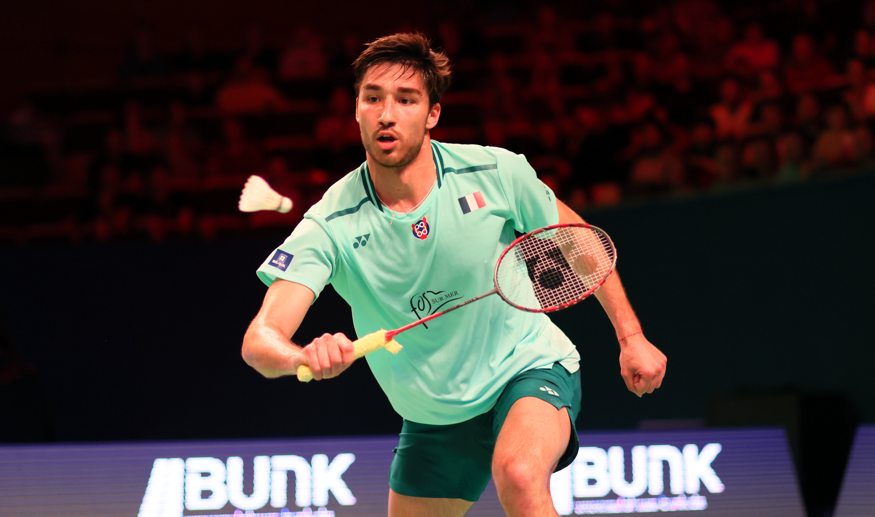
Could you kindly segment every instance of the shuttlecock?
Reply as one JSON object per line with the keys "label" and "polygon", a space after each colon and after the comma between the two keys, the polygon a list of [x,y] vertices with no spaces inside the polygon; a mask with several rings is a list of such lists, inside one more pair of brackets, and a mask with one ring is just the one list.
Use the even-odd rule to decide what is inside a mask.
{"label": "shuttlecock", "polygon": [[238,204],[239,210],[243,212],[270,211],[276,211],[282,213],[288,213],[291,209],[293,204],[290,198],[283,196],[277,192],[262,178],[256,175],[252,175],[247,180],[242,190]]}

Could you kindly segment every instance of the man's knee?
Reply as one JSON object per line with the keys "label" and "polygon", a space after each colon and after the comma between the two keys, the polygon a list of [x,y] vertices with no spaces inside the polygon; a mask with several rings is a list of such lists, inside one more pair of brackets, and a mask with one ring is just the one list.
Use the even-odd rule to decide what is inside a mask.
{"label": "man's knee", "polygon": [[546,486],[551,470],[548,466],[539,464],[531,458],[507,454],[505,455],[496,455],[493,460],[492,469],[494,481],[499,492],[511,491],[521,493],[542,488],[542,485]]}

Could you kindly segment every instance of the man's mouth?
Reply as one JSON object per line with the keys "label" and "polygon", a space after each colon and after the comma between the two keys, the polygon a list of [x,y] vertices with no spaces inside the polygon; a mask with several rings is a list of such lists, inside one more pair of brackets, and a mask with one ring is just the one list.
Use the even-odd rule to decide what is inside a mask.
{"label": "man's mouth", "polygon": [[390,134],[382,134],[377,136],[377,140],[379,147],[385,151],[389,150],[394,146],[397,141],[396,137]]}

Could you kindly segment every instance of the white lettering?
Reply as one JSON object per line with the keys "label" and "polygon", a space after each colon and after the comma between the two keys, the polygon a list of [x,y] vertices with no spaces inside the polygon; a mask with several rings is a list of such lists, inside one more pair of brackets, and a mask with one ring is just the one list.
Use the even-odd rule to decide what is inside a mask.
{"label": "white lettering", "polygon": [[[632,447],[628,459],[622,446],[613,446],[605,450],[598,447],[581,447],[576,459],[568,468],[556,473],[551,477],[550,488],[554,507],[561,516],[581,512],[583,502],[574,499],[594,499],[615,496],[616,509],[628,504],[630,511],[675,511],[707,508],[707,499],[698,495],[703,485],[711,494],[722,493],[726,488],[711,465],[722,451],[722,444],[709,442],[700,449],[696,444],[687,444],[681,449],[671,445],[639,445]],[[627,469],[631,469],[631,479],[627,473]],[[646,493],[654,498],[642,497]],[[666,478],[669,486],[666,494]]]}
{"label": "white lettering", "polygon": [[[195,511],[200,510],[218,509],[224,507],[228,500],[226,486],[226,473],[225,464],[217,458],[203,457],[196,457],[186,459],[185,500],[186,509]],[[210,494],[204,498],[205,492]]]}
{"label": "white lettering", "polygon": [[271,479],[271,492],[270,505],[276,508],[284,508],[287,504],[288,479],[287,472],[292,471],[295,475],[295,504],[300,507],[310,507],[312,498],[311,485],[311,471],[309,463],[303,457],[291,455],[280,455],[271,457],[272,472]]}
{"label": "white lettering", "polygon": [[684,489],[683,462],[683,457],[680,451],[676,447],[669,445],[653,445],[648,447],[649,465],[649,476],[648,491],[650,495],[660,495],[664,493],[664,480],[663,463],[668,463],[669,479],[669,487],[672,494],[682,494]]}
{"label": "white lettering", "polygon": [[339,504],[346,506],[355,505],[356,499],[341,477],[355,460],[355,455],[351,453],[340,453],[329,463],[328,456],[323,454],[317,454],[313,456],[312,461],[313,497],[312,504],[318,506],[324,506],[328,504],[329,492],[333,493]]}
{"label": "white lettering", "polygon": [[688,444],[683,449],[683,453],[685,468],[685,489],[688,494],[697,494],[700,489],[700,481],[704,484],[708,491],[712,493],[722,493],[725,489],[724,485],[713,469],[711,465],[718,455],[722,450],[722,445],[718,443],[711,443],[705,445],[700,452],[695,444]]}
{"label": "white lettering", "polygon": [[146,490],[137,517],[183,517],[183,488],[185,484],[185,462],[180,458],[159,458],[154,460]]}
{"label": "white lettering", "polygon": [[252,494],[248,496],[244,493],[244,472],[243,459],[239,457],[229,457],[227,461],[227,476],[228,498],[231,505],[242,510],[257,510],[267,505],[270,494],[270,487],[268,481],[271,470],[271,461],[269,456],[256,456],[253,461],[253,485]]}
{"label": "white lettering", "polygon": [[596,447],[580,447],[577,458],[572,465],[573,493],[575,497],[582,498],[605,497],[610,491],[610,482],[607,471],[608,465],[607,453],[603,449]]}
{"label": "white lettering", "polygon": [[644,493],[648,486],[647,469],[647,446],[634,446],[631,451],[632,478],[630,482],[626,482],[625,469],[625,457],[623,447],[613,446],[608,449],[611,488],[618,496],[630,498],[638,497]]}

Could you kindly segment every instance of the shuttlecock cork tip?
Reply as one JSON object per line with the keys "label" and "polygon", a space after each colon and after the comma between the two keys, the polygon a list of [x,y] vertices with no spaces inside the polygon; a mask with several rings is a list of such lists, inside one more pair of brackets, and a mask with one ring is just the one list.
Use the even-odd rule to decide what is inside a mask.
{"label": "shuttlecock cork tip", "polygon": [[276,211],[282,213],[288,213],[292,207],[292,202],[290,198],[283,196],[277,192],[262,178],[256,175],[252,175],[247,180],[241,193],[238,203],[238,209],[244,212],[267,211]]}

